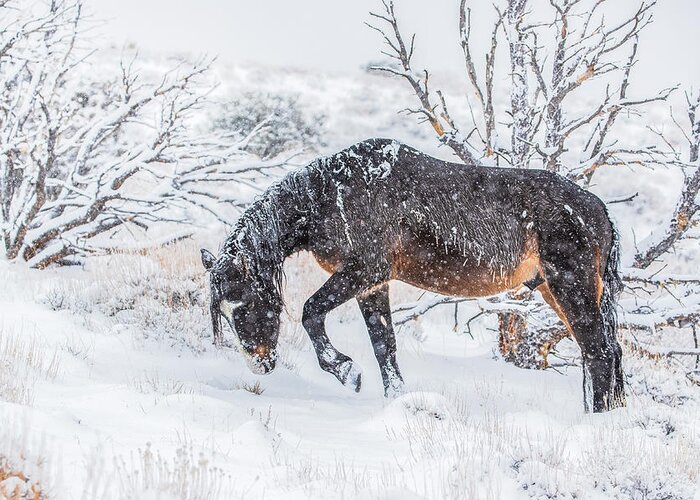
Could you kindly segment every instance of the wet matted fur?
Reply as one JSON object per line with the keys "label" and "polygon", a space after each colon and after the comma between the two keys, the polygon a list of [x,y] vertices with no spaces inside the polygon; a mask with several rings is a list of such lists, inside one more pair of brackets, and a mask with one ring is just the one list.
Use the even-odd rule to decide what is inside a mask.
{"label": "wet matted fur", "polygon": [[349,357],[335,349],[326,335],[324,321],[328,311],[353,298],[357,300],[368,327],[387,395],[401,390],[403,381],[396,360],[396,348],[388,296],[388,282],[394,279],[443,294],[468,297],[486,296],[525,285],[539,289],[582,347],[585,409],[599,412],[624,404],[621,351],[616,339],[615,302],[622,286],[617,271],[619,251],[616,232],[600,199],[558,175],[541,170],[478,167],[446,162],[389,139],[369,139],[291,173],[270,189],[246,210],[225,242],[218,258],[203,249],[202,260],[211,273],[212,297],[211,309],[216,343],[222,340],[220,317],[226,318],[254,370],[264,372],[274,369],[282,299],[282,268],[285,258],[301,249],[311,252],[331,277],[305,304],[302,322],[309,335],[322,368],[356,390],[360,390],[361,372]]}

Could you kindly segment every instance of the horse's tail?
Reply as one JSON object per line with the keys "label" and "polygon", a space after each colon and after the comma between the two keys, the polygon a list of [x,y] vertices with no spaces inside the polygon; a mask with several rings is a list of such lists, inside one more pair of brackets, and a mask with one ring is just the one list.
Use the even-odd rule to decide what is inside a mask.
{"label": "horse's tail", "polygon": [[616,308],[617,300],[623,288],[623,285],[619,270],[620,264],[620,250],[619,235],[611,220],[611,238],[609,252],[605,263],[605,267],[602,278],[603,284],[603,293],[601,299],[600,308],[606,324],[606,333],[610,333],[614,339],[617,324],[616,317]]}
{"label": "horse's tail", "polygon": [[600,312],[602,317],[604,333],[608,345],[612,348],[615,361],[614,369],[613,394],[615,401],[611,402],[611,408],[625,405],[624,382],[621,364],[622,351],[617,339],[617,317],[616,308],[618,299],[623,287],[619,269],[620,265],[620,250],[619,235],[611,220],[611,238],[609,252],[602,277],[603,285],[603,291],[600,303]]}

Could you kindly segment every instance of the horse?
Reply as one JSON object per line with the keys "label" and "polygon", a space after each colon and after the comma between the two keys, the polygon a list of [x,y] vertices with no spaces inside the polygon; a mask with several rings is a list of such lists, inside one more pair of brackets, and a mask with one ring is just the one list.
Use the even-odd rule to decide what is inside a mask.
{"label": "horse", "polygon": [[288,256],[303,250],[310,252],[330,277],[303,305],[302,324],[311,340],[320,368],[336,377],[341,383],[359,392],[362,372],[350,357],[336,349],[326,335],[325,317],[331,311],[354,297],[366,324],[388,398],[403,391],[403,378],[397,362],[388,285],[394,279],[440,294],[464,297],[488,296],[525,286],[538,290],[561,319],[582,350],[584,411],[603,412],[625,404],[620,344],[616,340],[615,306],[620,289],[618,236],[602,200],[559,175],[544,170],[484,167],[442,161],[391,139],[368,139],[290,173],[256,200],[241,215],[216,256],[202,248],[201,261],[210,274],[211,298],[210,307],[215,345],[223,341],[221,317],[226,319],[252,372],[264,374],[274,370],[282,307],[283,263]]}

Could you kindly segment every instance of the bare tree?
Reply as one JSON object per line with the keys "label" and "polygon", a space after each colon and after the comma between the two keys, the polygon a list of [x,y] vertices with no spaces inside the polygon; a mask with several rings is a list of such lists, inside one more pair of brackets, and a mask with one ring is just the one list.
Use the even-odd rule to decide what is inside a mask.
{"label": "bare tree", "polygon": [[[204,197],[218,201],[203,184],[194,185],[206,172],[208,181],[236,178],[245,169],[258,172],[279,165],[280,158],[262,162],[242,149],[249,137],[241,139],[226,134],[198,136],[191,122],[193,113],[202,107],[212,87],[205,77],[212,61],[204,58],[192,64],[181,63],[149,83],[137,69],[135,59],[123,64],[113,77],[93,76],[87,62],[94,51],[84,48],[81,0],[55,0],[30,7],[25,2],[8,0],[0,4],[0,230],[6,259],[22,259],[39,268],[98,250],[97,238],[125,225],[146,229],[154,221],[183,222],[171,208],[185,201],[204,207]],[[208,210],[216,214],[210,203]]]}
{"label": "bare tree", "polygon": [[[449,113],[445,97],[438,89],[433,92],[428,88],[429,72],[424,70],[420,79],[410,64],[415,48],[415,34],[405,45],[392,0],[382,0],[383,14],[370,14],[381,24],[369,26],[382,35],[387,48],[383,53],[398,64],[375,65],[373,69],[400,76],[409,82],[421,106],[409,111],[418,114],[432,125],[441,142],[451,147],[455,154],[467,164],[477,165],[504,164],[524,169],[535,163],[588,187],[595,172],[603,166],[675,164],[675,156],[654,146],[623,145],[613,133],[618,118],[623,111],[632,114],[648,103],[666,100],[674,89],[667,89],[650,96],[630,99],[629,92],[631,73],[637,59],[639,36],[652,20],[651,11],[656,2],[640,3],[627,18],[611,26],[606,23],[603,14],[609,0],[550,0],[543,13],[533,13],[529,0],[504,0],[501,7],[496,6],[492,33],[481,80],[471,45],[472,12],[466,0],[461,0],[459,40],[462,48],[469,87],[476,97],[479,113],[475,113],[470,100],[471,131],[464,135]],[[567,333],[563,325],[541,301],[521,291],[524,298],[537,301],[532,307],[517,309],[479,306],[477,316],[492,312],[498,313],[502,352],[509,359],[522,366],[547,367],[547,352]],[[509,108],[499,110],[494,103],[494,83],[499,42],[506,42],[510,82]],[[582,112],[573,96],[584,87],[598,100]],[[573,139],[585,142],[585,151],[574,154],[568,148]],[[499,133],[499,123],[505,123],[508,134]],[[511,301],[513,295],[506,295],[495,302]],[[506,143],[498,138],[508,135],[511,139]]]}
{"label": "bare tree", "polygon": [[[505,17],[504,27],[509,48],[510,62],[511,88],[510,96],[512,120],[511,147],[510,162],[513,167],[520,168],[526,167],[529,161],[529,140],[532,136],[533,128],[532,118],[533,114],[529,92],[528,69],[526,63],[528,28],[524,25],[527,0],[508,0],[505,16],[499,14],[499,19]],[[465,1],[460,5],[464,9]]]}
{"label": "bare tree", "polygon": [[431,95],[429,85],[429,72],[425,69],[420,76],[414,70],[412,63],[415,46],[415,35],[410,36],[410,41],[407,45],[400,31],[394,9],[393,3],[382,0],[385,10],[384,14],[370,13],[372,17],[388,25],[387,29],[367,23],[367,26],[381,34],[388,48],[381,52],[392,60],[394,64],[383,66],[373,66],[369,69],[386,72],[403,78],[407,81],[418,99],[420,107],[407,109],[407,113],[419,115],[421,121],[429,123],[442,143],[450,147],[458,157],[468,164],[477,164],[479,155],[472,145],[468,137],[463,136],[450,116],[444,99],[441,93],[437,92],[439,104],[434,104]]}
{"label": "bare tree", "polygon": [[[569,166],[564,175],[574,180],[588,180],[600,166],[626,164],[633,155],[636,162],[657,163],[663,160],[653,146],[642,150],[621,146],[609,136],[619,114],[624,110],[632,110],[651,102],[665,100],[673,89],[668,89],[651,96],[635,99],[628,99],[629,77],[637,57],[638,36],[651,20],[651,9],[655,3],[641,3],[630,17],[612,27],[606,27],[602,14],[607,1],[550,0],[551,21],[527,21],[532,16],[528,0],[505,0],[505,9],[496,8],[490,46],[485,58],[484,77],[481,82],[471,45],[472,12],[466,0],[461,0],[459,16],[459,40],[463,52],[468,83],[478,102],[481,119],[477,119],[473,108],[469,134],[463,134],[449,112],[444,95],[440,90],[431,91],[428,86],[430,73],[424,69],[419,74],[411,64],[415,48],[415,34],[407,45],[401,32],[393,1],[383,0],[384,12],[369,14],[381,24],[368,26],[381,34],[387,47],[383,52],[394,64],[374,65],[371,69],[397,75],[408,81],[419,102],[419,107],[408,111],[419,115],[433,127],[441,141],[450,147],[467,164],[487,164],[494,153],[511,166],[528,167],[535,156],[550,170],[559,171],[570,140],[575,133],[585,134],[586,154],[583,158],[570,156],[565,163]],[[507,44],[510,72],[510,108],[499,110],[494,107],[494,74],[499,42],[504,36]],[[588,82],[605,79],[606,86],[597,103],[589,113],[581,114],[570,102],[570,96]],[[507,123],[510,139],[508,144],[498,141],[498,121]],[[541,46],[555,46],[553,57],[547,57]]]}
{"label": "bare tree", "polygon": [[[638,246],[635,258],[634,267],[641,269],[648,267],[660,257],[668,252],[677,242],[681,240],[697,222],[692,220],[700,208],[698,204],[697,197],[700,187],[700,163],[699,159],[700,143],[700,90],[696,96],[686,92],[687,113],[689,124],[688,131],[677,122],[676,123],[687,141],[687,162],[682,164],[684,175],[684,183],[673,214],[668,224],[652,234]],[[671,147],[674,155],[681,157],[682,153]]]}
{"label": "bare tree", "polygon": [[654,356],[695,356],[694,368],[687,374],[690,380],[700,386],[700,347],[696,325],[700,319],[700,275],[693,273],[677,275],[667,272],[668,262],[661,261],[672,259],[677,245],[684,240],[697,237],[692,230],[698,226],[700,179],[700,91],[695,95],[687,91],[685,95],[687,107],[687,125],[682,124],[671,114],[672,120],[686,139],[686,151],[679,151],[661,133],[656,131],[677,159],[677,165],[683,169],[684,179],[673,213],[667,222],[638,244],[631,268],[625,271],[625,279],[630,298],[624,312],[622,328],[635,332],[655,333],[669,327],[685,329],[692,333],[693,348],[673,348],[659,349],[640,341],[636,335],[627,340],[632,347],[643,354]]}
{"label": "bare tree", "polygon": [[[585,153],[578,165],[572,166],[566,174],[570,179],[578,181],[585,178],[588,185],[593,173],[602,165],[626,164],[629,157],[641,157],[652,163],[661,160],[655,148],[638,149],[615,146],[609,135],[620,112],[656,101],[665,100],[673,89],[668,89],[652,96],[639,99],[628,99],[631,71],[637,59],[639,34],[651,21],[651,10],[655,3],[641,3],[631,17],[611,27],[607,26],[603,17],[597,17],[605,7],[606,1],[586,2],[582,0],[550,0],[555,17],[553,23],[531,30],[534,42],[531,48],[531,66],[544,101],[545,149],[539,151],[548,170],[560,172],[562,155],[567,151],[566,141],[574,132],[591,124],[595,124],[587,135]],[[565,107],[565,101],[586,82],[612,75],[606,83],[604,95],[588,114],[572,117]],[[553,31],[555,42],[549,78],[545,75],[545,65],[538,42],[544,34],[541,30]],[[589,8],[585,14],[576,10],[587,3]],[[583,21],[573,22],[583,16]],[[623,59],[625,51],[629,55]]]}

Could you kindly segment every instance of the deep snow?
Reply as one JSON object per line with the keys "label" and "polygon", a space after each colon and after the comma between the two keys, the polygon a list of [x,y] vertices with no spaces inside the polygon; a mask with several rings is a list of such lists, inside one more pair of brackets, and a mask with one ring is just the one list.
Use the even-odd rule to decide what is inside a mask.
{"label": "deep snow", "polygon": [[[203,486],[190,471],[181,479],[200,492],[220,488],[219,498],[506,498],[547,497],[691,498],[698,475],[700,445],[697,388],[689,388],[671,368],[628,357],[626,367],[635,381],[643,376],[646,388],[632,382],[629,408],[597,416],[582,413],[581,376],[577,367],[543,371],[520,370],[499,359],[494,332],[481,328],[473,338],[453,333],[449,315],[433,315],[422,319],[423,339],[403,330],[398,337],[399,357],[409,392],[394,400],[384,400],[378,369],[356,305],[346,305],[330,316],[328,331],[336,347],[354,357],[365,373],[362,391],[356,395],[318,368],[312,349],[297,325],[301,303],[324,276],[306,256],[294,259],[288,267],[288,313],[283,332],[283,361],[273,374],[261,378],[250,373],[242,357],[227,349],[216,351],[203,338],[199,355],[176,338],[150,336],[98,311],[52,310],[51,304],[36,304],[38,298],[64,293],[103,300],[88,289],[91,281],[112,273],[112,286],[129,287],[118,275],[140,262],[141,272],[150,280],[167,274],[147,257],[114,256],[100,259],[85,270],[27,271],[18,265],[0,263],[4,287],[0,300],[3,337],[36,338],[44,356],[59,358],[56,378],[34,374],[32,405],[1,403],[5,433],[3,444],[20,435],[27,443],[12,450],[27,454],[29,472],[39,476],[56,498],[181,498],[176,489],[145,497],[142,480],[148,469],[139,451],[150,449],[168,463],[188,457],[209,472]],[[188,244],[170,254],[184,266],[197,266],[196,246]],[[31,463],[44,458],[43,472]],[[207,493],[182,498],[217,498]],[[257,381],[263,393],[249,392]]]}

